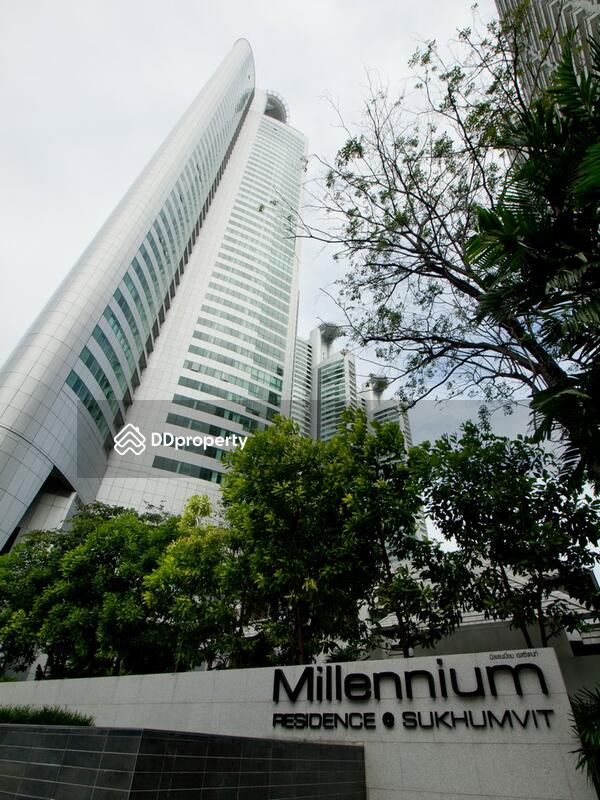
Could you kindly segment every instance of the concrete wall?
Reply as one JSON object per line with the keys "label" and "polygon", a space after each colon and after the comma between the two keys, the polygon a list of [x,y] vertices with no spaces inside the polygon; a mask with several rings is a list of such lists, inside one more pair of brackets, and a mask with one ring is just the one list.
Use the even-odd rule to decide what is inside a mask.
{"label": "concrete wall", "polygon": [[[364,744],[368,800],[515,800],[593,800],[595,794],[574,766],[575,741],[570,732],[570,706],[554,651],[547,649],[352,663],[308,670],[314,680],[314,700],[307,699],[307,682],[299,685],[304,667],[286,667],[278,673],[274,668],[0,684],[0,703],[61,704],[95,716],[97,724],[107,726],[142,727],[303,741]],[[273,692],[276,674],[299,692],[293,703],[280,679],[280,702],[274,702]],[[530,665],[519,671],[522,695],[507,668]],[[303,720],[319,726],[313,729],[290,727]],[[477,686],[481,677],[481,690],[478,696],[463,696]],[[334,698],[318,700],[320,686]],[[344,698],[334,699],[339,684]],[[403,697],[397,699],[397,680]]]}
{"label": "concrete wall", "polygon": [[[483,619],[479,622],[463,624],[453,633],[436,644],[434,652],[436,656],[444,656],[454,654],[478,653],[483,651],[510,650],[519,650],[525,647],[522,632],[510,628],[506,621],[492,621]],[[576,656],[571,645],[571,640],[578,635],[563,632],[551,640],[552,648],[556,654],[568,693],[572,695],[584,688],[592,688],[600,681],[600,654],[594,652],[592,647],[584,648]],[[539,640],[539,633],[532,627],[529,631],[533,642],[537,647]],[[424,649],[416,649],[415,656],[428,656],[433,651]]]}

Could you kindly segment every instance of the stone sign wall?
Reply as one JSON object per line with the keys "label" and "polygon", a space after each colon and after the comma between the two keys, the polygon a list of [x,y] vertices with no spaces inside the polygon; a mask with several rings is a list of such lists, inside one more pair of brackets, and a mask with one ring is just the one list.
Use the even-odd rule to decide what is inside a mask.
{"label": "stone sign wall", "polygon": [[0,703],[60,704],[95,716],[97,725],[154,728],[301,741],[364,744],[366,780],[369,800],[515,800],[594,800],[595,793],[574,766],[576,742],[571,733],[570,706],[553,649],[541,649],[464,655],[293,667],[0,684]]}

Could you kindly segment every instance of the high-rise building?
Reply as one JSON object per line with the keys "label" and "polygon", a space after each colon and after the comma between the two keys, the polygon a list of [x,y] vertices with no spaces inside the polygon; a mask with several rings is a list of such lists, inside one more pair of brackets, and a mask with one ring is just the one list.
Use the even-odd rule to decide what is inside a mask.
{"label": "high-rise building", "polygon": [[404,437],[405,445],[407,449],[413,446],[413,442],[408,413],[396,397],[384,398],[383,394],[388,385],[387,379],[372,375],[359,391],[359,401],[361,406],[365,411],[370,421],[382,423],[393,422],[401,428]]}
{"label": "high-rise building", "polygon": [[355,359],[353,354],[343,350],[336,350],[334,344],[341,334],[341,330],[333,324],[324,323],[310,331],[309,340],[298,338],[296,342],[292,396],[292,418],[299,426],[301,433],[316,439],[327,441],[337,432],[344,410],[348,408],[363,408],[369,421],[394,422],[402,429],[407,448],[412,446],[412,438],[408,414],[396,398],[384,398],[383,394],[388,385],[385,379],[372,376],[362,388],[358,391]]}
{"label": "high-rise building", "polygon": [[[589,68],[591,64],[591,55],[588,42],[591,38],[598,36],[600,20],[600,0],[495,0],[500,18],[506,19],[517,10],[522,10],[525,17],[525,31],[528,41],[527,52],[521,54],[521,58],[527,58],[535,68],[537,85],[545,86],[554,66],[560,61],[564,44],[569,33],[574,34],[574,53],[575,63],[580,67],[584,64]],[[524,74],[525,88],[530,95],[534,88],[531,75]]]}
{"label": "high-rise building", "polygon": [[312,437],[312,396],[313,374],[313,359],[311,342],[298,336],[295,345],[291,415],[292,419],[298,424],[301,435]]}
{"label": "high-rise building", "polygon": [[327,441],[337,432],[342,412],[347,408],[358,408],[355,357],[350,353],[334,349],[334,343],[342,331],[336,326],[326,322],[311,330],[308,341],[299,337],[296,342],[292,399],[292,417],[298,424],[302,433],[316,439]]}
{"label": "high-rise building", "polygon": [[66,518],[78,502],[102,501],[143,508],[146,502],[177,512],[192,493],[218,494],[225,452],[243,441],[245,436],[268,425],[276,413],[290,413],[297,302],[297,254],[292,228],[299,205],[306,146],[303,135],[288,125],[288,111],[280,96],[256,88],[253,55],[247,40],[239,40],[59,287],[0,372],[0,545],[35,527],[53,527]]}

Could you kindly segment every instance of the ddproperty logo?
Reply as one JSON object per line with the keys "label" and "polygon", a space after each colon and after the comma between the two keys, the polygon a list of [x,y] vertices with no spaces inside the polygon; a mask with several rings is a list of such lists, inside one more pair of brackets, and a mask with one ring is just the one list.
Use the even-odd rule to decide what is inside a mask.
{"label": "ddproperty logo", "polygon": [[120,455],[124,455],[129,452],[139,456],[146,448],[146,438],[142,433],[139,428],[128,422],[115,437],[114,442],[114,449]]}

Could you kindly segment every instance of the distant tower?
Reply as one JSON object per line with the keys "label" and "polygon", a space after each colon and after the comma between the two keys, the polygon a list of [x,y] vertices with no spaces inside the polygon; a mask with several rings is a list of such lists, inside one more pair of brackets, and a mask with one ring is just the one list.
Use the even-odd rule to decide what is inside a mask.
{"label": "distant tower", "polygon": [[296,357],[295,361],[292,409],[292,417],[299,425],[302,433],[315,439],[328,440],[337,432],[342,413],[347,408],[357,408],[356,369],[354,355],[334,349],[334,342],[341,334],[339,327],[329,323],[324,323],[311,331],[308,341],[300,338],[296,340]]}
{"label": "distant tower", "polygon": [[341,334],[341,328],[327,322],[311,330],[309,340],[298,338],[296,344],[292,398],[292,417],[298,424],[302,433],[315,439],[328,440],[337,432],[342,413],[347,408],[363,408],[370,421],[393,422],[399,425],[403,433],[407,447],[413,446],[408,415],[396,398],[382,398],[389,382],[384,378],[372,375],[361,390],[357,391],[355,356],[342,350],[335,349],[335,343]]}
{"label": "distant tower", "polygon": [[[277,413],[290,414],[293,359],[297,309],[297,253],[291,225],[299,207],[306,148],[305,136],[289,126],[287,109],[280,96],[256,88],[253,54],[247,40],[238,41],[60,286],[0,371],[0,544],[29,529],[59,525],[78,502],[102,501],[143,508],[146,501],[177,513],[191,494],[205,493],[217,499],[226,447],[221,440],[263,429]],[[212,436],[215,446],[153,447],[151,433],[165,431],[184,436]],[[138,444],[122,456],[113,449],[114,438],[126,422]]]}
{"label": "distant tower", "polygon": [[412,447],[412,437],[408,413],[396,397],[384,399],[383,394],[388,385],[387,378],[371,375],[369,380],[362,388],[359,393],[360,402],[366,413],[369,421],[383,422],[394,422],[401,428],[404,438],[406,449]]}
{"label": "distant tower", "polygon": [[292,419],[299,425],[301,434],[310,437],[312,433],[312,396],[313,374],[313,357],[311,343],[307,340],[297,337],[295,347],[291,415]]}

